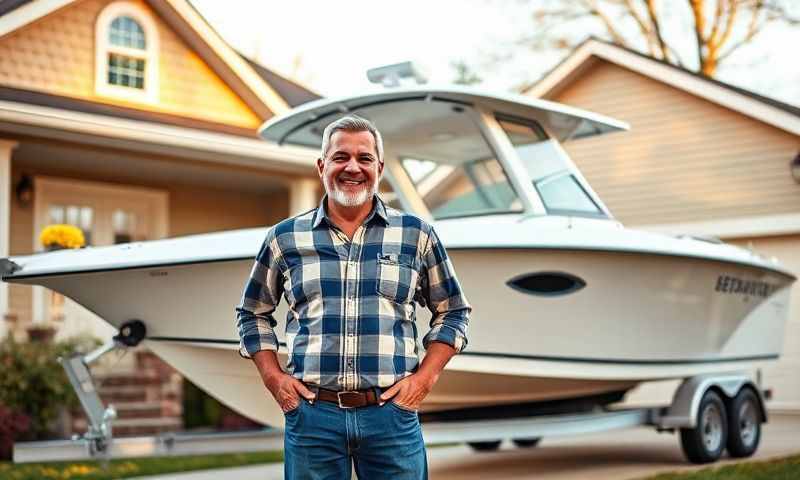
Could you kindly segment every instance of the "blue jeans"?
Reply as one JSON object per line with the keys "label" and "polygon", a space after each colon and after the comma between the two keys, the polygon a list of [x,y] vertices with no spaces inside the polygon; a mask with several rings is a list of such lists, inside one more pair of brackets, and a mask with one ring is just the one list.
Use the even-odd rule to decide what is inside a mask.
{"label": "blue jeans", "polygon": [[427,459],[417,412],[405,410],[389,401],[382,406],[375,405],[349,409],[343,409],[329,402],[315,401],[312,405],[301,399],[299,407],[287,413],[284,440],[284,471],[286,480],[337,480],[350,479],[353,466],[359,479],[427,480]]}

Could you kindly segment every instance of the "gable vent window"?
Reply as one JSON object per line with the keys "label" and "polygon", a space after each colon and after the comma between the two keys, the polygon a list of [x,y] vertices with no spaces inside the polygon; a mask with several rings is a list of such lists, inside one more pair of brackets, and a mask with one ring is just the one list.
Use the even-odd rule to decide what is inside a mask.
{"label": "gable vent window", "polygon": [[99,95],[117,97],[126,100],[153,102],[157,101],[157,69],[158,63],[157,52],[157,30],[149,12],[142,5],[123,1],[112,3],[104,9],[98,18],[97,27],[97,67],[96,90]]}

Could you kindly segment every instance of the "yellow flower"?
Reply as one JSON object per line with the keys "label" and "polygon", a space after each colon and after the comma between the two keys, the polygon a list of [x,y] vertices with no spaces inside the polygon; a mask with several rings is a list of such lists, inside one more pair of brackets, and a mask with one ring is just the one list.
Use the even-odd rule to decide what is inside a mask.
{"label": "yellow flower", "polygon": [[62,224],[56,224],[45,227],[40,234],[40,242],[44,247],[59,246],[63,248],[81,248],[85,243],[85,239],[81,229],[72,225]]}

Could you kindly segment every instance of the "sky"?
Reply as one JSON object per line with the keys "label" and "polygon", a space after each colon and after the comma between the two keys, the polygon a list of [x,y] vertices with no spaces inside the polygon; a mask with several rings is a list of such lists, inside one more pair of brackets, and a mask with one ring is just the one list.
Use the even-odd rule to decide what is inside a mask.
{"label": "sky", "polygon": [[[518,0],[406,0],[400,1],[370,0],[327,1],[319,0],[295,0],[291,2],[272,2],[252,0],[191,0],[191,2],[228,43],[238,50],[277,72],[294,78],[324,96],[340,96],[360,93],[371,86],[366,79],[366,69],[411,60],[425,71],[431,83],[448,83],[455,78],[453,61],[464,61],[475,69],[483,80],[482,87],[508,91],[535,80],[555,65],[567,52],[535,52],[520,45],[518,40],[533,28],[530,3]],[[756,37],[752,43],[738,50],[719,70],[717,79],[800,106],[800,63],[797,51],[800,46],[800,26],[773,26]],[[672,34],[691,42],[689,31],[676,31]]]}

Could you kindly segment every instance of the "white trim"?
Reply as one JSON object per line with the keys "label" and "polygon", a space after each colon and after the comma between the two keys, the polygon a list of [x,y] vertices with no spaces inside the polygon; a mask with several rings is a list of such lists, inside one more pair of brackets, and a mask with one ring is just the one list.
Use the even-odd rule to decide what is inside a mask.
{"label": "white trim", "polygon": [[304,169],[314,167],[318,150],[296,147],[281,147],[266,141],[176,126],[155,124],[150,122],[126,119],[7,101],[0,101],[0,122],[5,121],[13,123],[88,135],[94,138],[108,138],[118,140],[128,140],[144,147],[148,144],[163,145],[193,152],[206,152],[229,155],[229,158],[218,157],[218,163],[231,163],[263,169],[271,169],[291,167]]}
{"label": "white trim", "polygon": [[[128,1],[116,1],[106,6],[98,16],[95,26],[95,90],[98,95],[103,96],[153,104],[157,103],[159,98],[159,59],[160,45],[157,26],[150,12],[139,4]],[[107,79],[108,73],[108,53],[117,53],[144,59],[145,65],[144,89],[140,90],[135,88],[109,84]],[[120,16],[128,16],[134,19],[142,27],[145,37],[145,51],[122,48],[111,45],[109,41],[109,32],[111,23]]]}
{"label": "white trim", "polygon": [[686,222],[667,224],[635,225],[629,225],[629,227],[658,233],[673,234],[681,234],[701,236],[711,236],[730,239],[748,237],[774,236],[800,233],[800,214],[792,213],[788,214],[768,215],[735,218],[698,222]]}
{"label": "white trim", "polygon": [[[46,205],[53,202],[72,203],[83,203],[93,207],[97,229],[93,229],[95,245],[110,245],[113,241],[110,225],[107,221],[110,216],[109,209],[115,207],[115,201],[142,204],[148,204],[150,214],[147,219],[152,223],[148,231],[153,237],[149,241],[168,237],[168,192],[161,190],[136,186],[35,175],[33,179],[35,195],[33,209],[33,237],[32,252],[42,252],[43,248],[39,241],[39,234],[46,225]],[[33,323],[45,323],[48,314],[46,289],[35,285],[33,292],[32,319]]]}
{"label": "white trim", "polygon": [[589,40],[576,50],[560,65],[524,93],[536,97],[544,97],[559,86],[570,79],[572,74],[579,71],[580,66],[592,56],[602,59],[697,96],[793,134],[800,135],[800,116],[793,115],[781,109],[708,81],[693,74],[631,52],[619,47],[594,40]]}
{"label": "white trim", "polygon": [[22,6],[0,17],[0,37],[25,26],[57,10],[74,2],[76,0],[37,0]]}
{"label": "white trim", "polygon": [[[12,150],[17,146],[17,142],[8,140],[0,139],[0,258],[6,258],[10,256],[10,209],[12,200],[12,183],[11,170]],[[9,309],[9,292],[8,283],[4,282],[0,282],[0,339],[4,338],[7,330],[4,317]]]}

